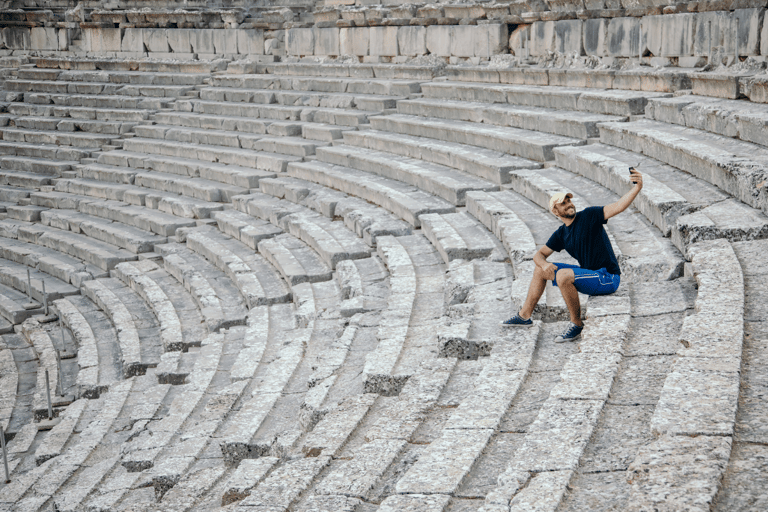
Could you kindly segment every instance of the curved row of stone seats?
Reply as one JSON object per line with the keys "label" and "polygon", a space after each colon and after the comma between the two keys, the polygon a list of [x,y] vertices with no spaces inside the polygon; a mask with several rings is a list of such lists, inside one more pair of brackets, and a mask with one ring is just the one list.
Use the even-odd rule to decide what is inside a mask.
{"label": "curved row of stone seats", "polygon": [[[619,371],[630,322],[631,304],[627,293],[612,297],[612,301],[591,301],[588,305],[588,321],[577,352],[567,358],[560,372],[560,381],[551,389],[534,422],[526,429],[524,438],[498,481],[498,486],[486,495],[483,511],[522,510],[534,502],[544,510],[555,510],[561,502],[599,419],[601,411],[609,397],[616,376]],[[543,488],[548,489],[546,496],[541,493]]]}
{"label": "curved row of stone seats", "polygon": [[87,70],[81,69],[52,69],[36,67],[20,69],[18,73],[18,78],[24,80],[55,80],[60,81],[123,84],[164,86],[194,86],[204,84],[211,76],[207,73],[192,73],[181,70],[174,72],[127,71],[110,69]]}
{"label": "curved row of stone seats", "polygon": [[734,197],[753,207],[768,211],[768,197],[764,184],[768,172],[765,164],[768,151],[765,147],[692,128],[683,127],[651,120],[641,120],[628,123],[605,123],[600,125],[601,142],[653,158],[691,174],[716,186]]}
{"label": "curved row of stone seats", "polygon": [[768,236],[768,220],[760,210],[744,204],[708,182],[685,172],[640,154],[601,144],[597,144],[579,148],[557,148],[556,153],[556,163],[563,168],[586,177],[619,194],[625,193],[631,186],[626,168],[636,166],[644,175],[644,187],[635,203],[644,216],[648,219],[684,253],[690,245],[702,240],[716,238],[725,238],[731,241],[756,239]]}
{"label": "curved row of stone seats", "polygon": [[497,151],[473,145],[419,136],[371,129],[363,131],[347,132],[342,133],[343,143],[347,145],[391,153],[448,167],[474,175],[500,185],[510,182],[509,174],[521,169],[537,169],[543,167],[542,163],[514,156],[502,151]]}
{"label": "curved row of stone seats", "polygon": [[114,386],[96,402],[88,401],[93,410],[98,410],[98,415],[87,415],[91,419],[76,438],[66,446],[62,454],[52,458],[33,469],[13,479],[11,483],[0,489],[0,503],[7,508],[38,509],[56,495],[58,490],[76,473],[95,449],[99,447],[123,408],[134,384],[134,379],[129,379]]}
{"label": "curved row of stone seats", "polygon": [[28,296],[25,292],[20,292],[10,287],[0,284],[0,316],[4,317],[11,326],[20,324],[26,319],[43,312],[42,304],[37,303],[30,303]]}
{"label": "curved row of stone seats", "polygon": [[692,128],[765,146],[768,145],[764,132],[765,119],[768,114],[768,109],[762,104],[757,104],[742,100],[731,100],[704,97],[696,95],[683,95],[670,98],[658,98],[650,99],[646,107],[645,114],[646,118],[665,123]]}
{"label": "curved row of stone seats", "polygon": [[38,466],[48,460],[61,455],[67,442],[73,438],[75,428],[88,404],[89,400],[84,398],[80,398],[68,406],[64,412],[59,415],[60,420],[42,440],[37,446],[34,453],[35,461]]}
{"label": "curved row of stone seats", "polygon": [[664,93],[607,89],[581,88],[523,85],[499,85],[491,83],[472,83],[448,81],[436,81],[422,84],[423,98],[474,102],[511,104],[532,107],[540,107],[561,110],[589,112],[595,114],[619,116],[643,115],[648,101],[654,98],[672,97],[671,93]]}
{"label": "curved row of stone seats", "polygon": [[597,124],[601,122],[621,122],[627,120],[627,116],[618,116],[534,106],[475,102],[428,98],[412,99],[397,102],[397,110],[399,114],[459,121],[465,121],[510,127],[581,139],[595,138],[599,136]]}
{"label": "curved row of stone seats", "polygon": [[385,267],[378,257],[372,254],[372,257],[358,260],[347,260],[338,264],[336,268],[335,277],[339,286],[341,299],[340,312],[343,317],[351,317],[359,313],[364,313],[385,308],[387,291],[380,283],[386,276]]}
{"label": "curved row of stone seats", "polygon": [[420,217],[423,232],[440,254],[447,266],[452,260],[471,260],[485,258],[490,258],[494,260],[502,260],[506,258],[499,249],[499,244],[481,224],[465,213],[438,214],[425,214]]}
{"label": "curved row of stone seats", "polygon": [[474,383],[474,390],[458,406],[447,420],[439,437],[427,446],[415,464],[400,478],[396,485],[397,494],[431,494],[454,495],[499,425],[503,416],[517,393],[530,368],[540,329],[536,327],[510,336],[499,343],[495,344]]}
{"label": "curved row of stone seats", "polygon": [[[236,284],[250,309],[258,306],[289,302],[291,300],[290,281],[286,282],[279,274],[282,267],[274,267],[267,262],[272,260],[268,254],[261,255],[255,254],[243,244],[214,228],[185,229],[186,244],[189,249],[204,257],[222,271]],[[286,261],[280,261],[280,265],[287,265]]]}
{"label": "curved row of stone seats", "polygon": [[[346,93],[354,95],[370,95],[404,97],[420,93],[422,80],[410,79],[380,79],[371,77],[365,78],[335,77],[288,75],[280,73],[266,74],[218,74],[211,77],[210,83],[211,87],[241,89],[252,89],[271,90],[277,92],[315,92]],[[291,65],[286,68],[280,68],[281,71],[290,71],[298,69]],[[297,65],[302,68],[302,63]]]}
{"label": "curved row of stone seats", "polygon": [[[170,192],[165,192],[134,185],[129,185],[88,178],[58,179],[55,186],[55,192],[61,192],[77,196],[87,196],[93,198],[104,199],[108,201],[92,201],[84,205],[80,202],[81,212],[115,220],[166,236],[182,225],[191,225],[193,221],[184,219],[207,219],[212,211],[218,211],[224,208],[222,204]],[[203,194],[211,192],[211,188],[203,188]],[[194,193],[194,189],[188,191]],[[156,212],[150,210],[160,210]]]}
{"label": "curved row of stone seats", "polygon": [[19,371],[13,356],[12,352],[3,339],[0,336],[0,387],[2,399],[0,399],[0,427],[2,427],[3,432],[7,432],[12,415],[16,400],[16,395],[19,379]]}
{"label": "curved row of stone seats", "polygon": [[156,252],[162,256],[164,269],[176,279],[192,295],[200,310],[204,320],[210,332],[216,332],[224,328],[246,324],[247,318],[247,304],[236,283],[223,271],[216,267],[214,263],[209,261],[186,246],[181,244],[167,244],[156,246]]}
{"label": "curved row of stone seats", "polygon": [[470,145],[501,152],[528,159],[543,162],[554,158],[552,151],[555,147],[567,145],[585,145],[585,140],[504,126],[494,126],[488,124],[400,114],[375,117],[370,120],[373,129],[406,135],[426,137],[443,141]]}
{"label": "curved row of stone seats", "polygon": [[[651,429],[656,439],[640,451],[628,470],[632,484],[629,502],[635,510],[657,506],[662,502],[682,507],[693,503],[711,505],[719,489],[732,446],[741,379],[745,293],[742,267],[729,242],[725,240],[713,240],[690,245],[688,253],[698,286],[696,313],[685,318],[680,334],[677,355],[672,371],[667,377],[651,421]],[[676,475],[688,475],[682,482]],[[690,477],[698,482],[692,486]]]}
{"label": "curved row of stone seats", "polygon": [[[45,299],[43,292],[43,281],[45,281],[45,293],[49,302],[65,296],[77,294],[79,289],[65,281],[61,280],[42,269],[29,268],[29,262],[18,263],[12,260],[1,259],[0,264],[0,283],[25,293],[32,299],[42,304]],[[10,253],[13,249],[9,247],[1,253]],[[27,277],[27,271],[29,271],[29,281]],[[11,242],[9,246],[16,245]]]}
{"label": "curved row of stone seats", "polygon": [[248,383],[244,381],[230,383],[214,380],[216,374],[227,367],[226,359],[222,357],[225,345],[239,344],[245,328],[235,326],[226,333],[210,334],[203,342],[194,367],[187,378],[188,383],[176,387],[177,392],[167,415],[156,421],[151,421],[143,432],[121,447],[122,456],[121,464],[131,472],[142,471],[134,487],[154,487],[156,497],[161,497],[185,475],[209,444],[215,441],[214,434],[221,426],[232,407],[241,397]]}
{"label": "curved row of stone seats", "polygon": [[372,173],[324,162],[303,162],[290,164],[288,168],[289,176],[338,190],[350,195],[366,200],[391,212],[416,228],[420,227],[419,215],[427,213],[452,213],[456,211],[455,206],[443,199],[423,191],[415,187],[396,180],[382,177]]}
{"label": "curved row of stone seats", "polygon": [[[53,305],[63,325],[67,327],[72,334],[77,348],[77,363],[79,368],[75,384],[77,397],[96,398],[103,392],[107,390],[114,377],[108,369],[102,370],[105,362],[104,357],[100,357],[96,335],[90,323],[79,309],[67,298],[54,301]],[[109,337],[105,337],[104,328],[102,323],[102,330],[98,330],[100,343],[110,339],[114,339],[114,335]],[[89,315],[93,321],[95,315]]]}
{"label": "curved row of stone seats", "polygon": [[[197,144],[214,146],[210,151],[218,150],[229,153],[221,147],[251,150],[244,155],[254,156],[258,166],[258,160],[266,161],[270,156],[277,160],[270,165],[262,162],[261,167],[274,168],[276,172],[281,170],[286,164],[281,165],[278,154],[299,157],[314,155],[317,147],[328,146],[328,142],[281,134],[291,133],[297,131],[301,134],[302,125],[296,123],[276,122],[270,124],[265,128],[273,135],[244,133],[234,130],[216,130],[208,128],[194,128],[160,124],[137,126],[134,130],[137,136],[146,139],[157,139],[188,144]],[[141,148],[145,146],[156,152],[168,152],[167,146],[156,142],[133,138],[128,148]],[[253,152],[267,153],[264,155],[254,154]],[[298,161],[294,158],[286,161]]]}
{"label": "curved row of stone seats", "polygon": [[[285,199],[296,205],[303,206],[331,219],[341,218],[347,228],[361,238],[370,246],[374,246],[376,238],[383,235],[401,236],[411,234],[411,227],[403,221],[397,219],[383,208],[375,206],[364,200],[312,182],[286,177],[262,180],[260,184],[260,191],[280,199]],[[348,235],[341,234],[342,239],[349,239]],[[287,211],[294,211],[290,207]]]}
{"label": "curved row of stone seats", "polygon": [[81,289],[82,293],[92,301],[109,317],[116,329],[119,349],[122,375],[126,378],[136,375],[143,375],[149,367],[157,367],[163,352],[160,336],[160,326],[151,310],[136,293],[116,279],[110,277],[84,282]]}
{"label": "curved row of stone seats", "polygon": [[135,254],[108,243],[93,239],[88,236],[35,223],[9,219],[2,219],[0,223],[0,236],[34,244],[61,252],[91,264],[105,271],[111,270],[118,262],[136,260]]}
{"label": "curved row of stone seats", "polygon": [[46,144],[0,141],[0,152],[3,162],[7,160],[9,165],[23,170],[22,172],[36,171],[42,169],[48,174],[59,176],[64,170],[72,170],[73,164],[67,162],[78,162],[83,159],[91,157],[93,152],[87,149]]}
{"label": "curved row of stone seats", "polygon": [[456,206],[464,205],[466,192],[474,190],[490,191],[500,189],[497,185],[439,164],[424,162],[407,157],[399,157],[385,152],[343,145],[326,148],[318,148],[317,155],[318,160],[330,164],[348,167],[414,186],[441,198]]}
{"label": "curved row of stone seats", "polygon": [[56,122],[55,129],[70,131],[75,128],[87,131],[106,130],[106,133],[119,134],[129,133],[131,128],[147,120],[154,111],[145,109],[99,108],[60,105],[45,105],[14,102],[9,105],[9,113],[17,119],[28,118],[36,118],[42,120],[47,120],[51,123]]}
{"label": "curved row of stone seats", "polygon": [[[344,260],[367,258],[371,252],[370,248],[352,231],[342,222],[330,220],[324,216],[309,209],[285,199],[280,199],[270,194],[255,193],[235,198],[234,204],[238,211],[255,215],[264,221],[268,221],[306,243],[314,250],[328,267],[333,270],[339,262]],[[283,182],[274,183],[270,180],[265,180],[260,188],[266,192],[274,192],[279,193],[282,189]],[[297,260],[298,265],[306,266]],[[312,267],[322,267],[316,264]]]}
{"label": "curved row of stone seats", "polygon": [[[5,91],[16,92],[32,95],[36,93],[53,94],[94,95],[140,97],[160,98],[165,97],[175,98],[184,96],[195,89],[193,85],[179,85],[167,84],[157,85],[134,82],[123,83],[110,81],[72,80],[71,73],[60,73],[55,77],[48,76],[43,79],[21,78],[5,81]],[[81,74],[79,78],[93,79],[92,75]]]}

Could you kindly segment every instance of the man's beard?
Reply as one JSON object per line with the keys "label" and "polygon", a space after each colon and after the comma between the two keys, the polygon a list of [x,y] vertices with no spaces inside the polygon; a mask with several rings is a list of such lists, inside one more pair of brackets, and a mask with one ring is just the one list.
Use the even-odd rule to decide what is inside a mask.
{"label": "man's beard", "polygon": [[575,218],[576,213],[575,210],[571,211],[571,209],[569,209],[561,215],[562,217],[567,219],[571,219]]}

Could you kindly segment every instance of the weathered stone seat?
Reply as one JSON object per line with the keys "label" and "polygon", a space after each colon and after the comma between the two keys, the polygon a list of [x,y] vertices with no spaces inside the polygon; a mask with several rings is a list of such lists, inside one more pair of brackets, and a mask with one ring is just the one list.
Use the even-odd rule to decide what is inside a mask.
{"label": "weathered stone seat", "polygon": [[23,103],[10,103],[8,109],[9,113],[20,118],[24,116],[35,116],[39,118],[51,117],[60,118],[60,122],[79,120],[90,120],[118,122],[127,127],[132,123],[138,123],[148,119],[152,111],[141,109],[101,108],[90,108],[75,106],[46,105]]}
{"label": "weathered stone seat", "polygon": [[[19,372],[11,350],[3,339],[0,337],[0,370],[1,368],[0,387],[7,398],[0,403],[0,425],[4,432],[8,432],[8,426],[9,426],[16,400],[15,395],[18,388]],[[8,334],[7,331],[2,334]]]}
{"label": "weathered stone seat", "polygon": [[15,142],[0,141],[0,153],[4,155],[22,157],[38,158],[47,160],[76,161],[90,157],[92,152],[86,149],[77,148],[69,146],[61,146],[46,144]]}
{"label": "weathered stone seat", "polygon": [[[62,70],[57,76],[57,80],[66,80],[74,82],[82,81],[87,82],[105,82],[119,84],[134,84],[168,86],[189,86],[200,85],[206,82],[210,75],[206,73],[191,73],[179,72],[175,73],[161,72],[154,72],[103,70],[96,71],[74,70]],[[27,79],[34,78],[25,74],[28,73],[41,72],[40,69],[21,70],[18,78]]]}
{"label": "weathered stone seat", "polygon": [[108,243],[93,239],[83,235],[33,223],[7,219],[0,221],[0,236],[7,238],[15,238],[21,241],[29,242],[64,253],[89,263],[103,270],[111,270],[118,262],[136,260],[135,254]]}
{"label": "weathered stone seat", "polygon": [[229,276],[206,259],[185,246],[180,244],[168,244],[155,247],[156,252],[162,255],[165,270],[176,278],[179,283],[183,284],[196,301],[210,332],[216,332],[229,326],[246,325],[247,311],[246,303],[236,283],[231,280]]}
{"label": "weathered stone seat", "polygon": [[586,141],[570,137],[566,137],[516,128],[496,126],[470,122],[446,120],[444,119],[397,114],[372,118],[371,127],[377,130],[430,138],[450,142],[472,145],[541,162],[554,159],[553,148],[566,145],[583,145]]}
{"label": "weathered stone seat", "polygon": [[666,235],[670,235],[673,242],[683,254],[689,245],[707,237],[725,238],[733,241],[768,237],[768,220],[762,212],[731,198],[725,193],[704,180],[639,154],[600,144],[579,148],[556,148],[556,158],[558,165],[595,181],[619,194],[623,193],[631,187],[626,169],[630,166],[639,166],[639,170],[644,173],[644,187],[636,203],[638,209]]}
{"label": "weathered stone seat", "polygon": [[[17,171],[14,173],[8,172],[9,175],[14,174],[31,176],[32,175],[45,175],[39,177],[41,180],[46,179],[46,175],[49,177],[61,177],[63,172],[70,171],[79,162],[72,160],[51,160],[47,158],[43,158],[27,156],[0,156],[0,166],[3,170],[10,171]],[[9,182],[3,184],[7,185],[24,187],[24,185]],[[47,185],[51,183],[40,183],[40,185]]]}
{"label": "weathered stone seat", "polygon": [[2,129],[3,139],[8,142],[15,142],[35,144],[57,145],[70,146],[81,148],[91,148],[92,151],[105,146],[110,145],[120,137],[116,135],[82,132],[71,132],[40,130],[32,130],[17,128],[10,128],[6,127]]}
{"label": "weathered stone seat", "polygon": [[442,198],[458,206],[464,205],[466,192],[473,190],[498,190],[498,186],[489,182],[460,172],[439,164],[434,164],[417,160],[407,157],[398,157],[385,152],[350,146],[340,145],[326,148],[318,148],[317,155],[319,160],[328,163],[353,168],[412,185]]}
{"label": "weathered stone seat", "polygon": [[595,138],[599,136],[597,123],[626,121],[626,117],[531,106],[507,105],[462,101],[423,98],[419,99],[399,101],[397,107],[398,113],[425,117],[447,119],[505,126],[554,134],[582,139]]}
{"label": "weathered stone seat", "polygon": [[687,172],[716,186],[729,194],[753,207],[768,211],[768,195],[763,185],[767,176],[768,149],[756,144],[736,140],[700,130],[647,120],[628,123],[606,123],[600,125],[601,142],[651,157]]}
{"label": "weathered stone seat", "polygon": [[29,303],[29,299],[25,291],[21,292],[9,286],[0,284],[0,316],[4,317],[11,325],[20,324],[29,317],[43,313],[42,303],[33,309],[26,309],[24,306]]}
{"label": "weathered stone seat", "polygon": [[154,315],[137,294],[118,280],[113,278],[104,278],[85,282],[81,289],[83,294],[96,304],[110,319],[115,327],[120,351],[120,358],[123,378],[145,374],[148,367],[156,367],[164,350],[160,338],[160,326]]}
{"label": "weathered stone seat", "polygon": [[110,109],[151,110],[156,110],[169,107],[174,102],[176,98],[156,97],[147,97],[123,95],[52,94],[44,93],[25,93],[24,101],[28,103],[43,105],[53,104],[58,107],[76,107]]}
{"label": "weathered stone seat", "polygon": [[359,131],[342,133],[344,144],[391,153],[450,167],[471,174],[498,184],[509,184],[509,174],[520,169],[536,169],[542,167],[541,163],[513,156],[506,153],[471,145],[423,137],[376,130]]}
{"label": "weathered stone seat", "polygon": [[109,135],[120,135],[131,132],[138,122],[131,122],[69,118],[64,118],[57,116],[55,111],[54,116],[36,117],[19,117],[14,120],[15,127],[33,130],[58,130],[64,132],[82,132],[95,133]]}
{"label": "weathered stone seat", "polygon": [[453,82],[452,81],[423,83],[422,90],[425,98],[491,103],[502,103],[576,111],[591,112],[597,114],[625,116],[644,114],[646,104],[650,98],[671,97],[671,93],[661,93],[637,91],[569,88],[564,87],[509,85]]}
{"label": "weathered stone seat", "polygon": [[425,214],[420,217],[421,225],[425,235],[441,255],[446,265],[456,259],[467,260],[492,257],[495,251],[497,260],[500,254],[497,248],[498,243],[482,225],[465,213],[451,213],[449,214]]}
{"label": "weathered stone seat", "polygon": [[378,176],[374,174],[323,162],[291,163],[287,169],[290,176],[339,190],[368,201],[382,207],[416,227],[420,227],[419,215],[426,213],[451,213],[455,211],[455,207],[449,202],[398,181]]}
{"label": "weathered stone seat", "polygon": [[[343,79],[317,76],[292,76],[291,72],[290,76],[283,74],[233,75],[219,75],[211,77],[211,85],[215,87],[228,88],[261,89],[267,89],[287,91],[308,91],[361,94],[392,96],[406,96],[421,92],[420,81],[416,80],[378,79],[373,78],[363,79],[344,77]],[[277,65],[274,70],[291,71],[291,68]]]}

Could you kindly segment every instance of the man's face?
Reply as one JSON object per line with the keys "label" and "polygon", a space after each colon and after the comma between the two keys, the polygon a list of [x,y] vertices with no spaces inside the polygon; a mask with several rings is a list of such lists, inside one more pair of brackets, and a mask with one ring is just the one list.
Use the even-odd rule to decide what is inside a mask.
{"label": "man's face", "polygon": [[556,215],[562,218],[571,219],[575,217],[576,211],[575,205],[572,202],[570,197],[566,197],[562,202],[555,205],[554,208]]}

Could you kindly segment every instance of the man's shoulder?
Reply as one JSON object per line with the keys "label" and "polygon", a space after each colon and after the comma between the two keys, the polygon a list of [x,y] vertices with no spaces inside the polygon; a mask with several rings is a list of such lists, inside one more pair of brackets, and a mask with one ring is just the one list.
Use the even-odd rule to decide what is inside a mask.
{"label": "man's shoulder", "polygon": [[590,206],[576,213],[579,218],[585,218],[590,219],[594,221],[602,223],[604,219],[604,206]]}

